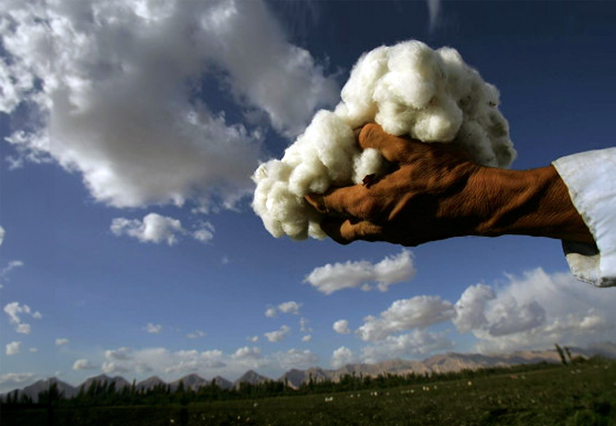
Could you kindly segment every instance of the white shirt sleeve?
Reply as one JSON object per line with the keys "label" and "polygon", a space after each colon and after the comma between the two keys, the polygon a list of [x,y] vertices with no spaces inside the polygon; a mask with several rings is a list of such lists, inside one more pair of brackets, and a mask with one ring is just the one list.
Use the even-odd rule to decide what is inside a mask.
{"label": "white shirt sleeve", "polygon": [[579,279],[599,287],[616,286],[616,147],[602,150],[590,151],[564,157],[556,160],[553,164],[568,188],[574,205],[581,215],[595,239],[596,247],[586,244],[563,241],[563,248],[572,273]]}

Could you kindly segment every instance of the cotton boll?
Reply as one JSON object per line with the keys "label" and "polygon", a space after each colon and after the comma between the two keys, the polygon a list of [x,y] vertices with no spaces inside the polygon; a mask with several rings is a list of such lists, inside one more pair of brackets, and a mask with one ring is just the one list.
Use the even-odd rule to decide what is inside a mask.
{"label": "cotton boll", "polygon": [[463,121],[463,114],[460,108],[449,98],[441,98],[439,97],[428,106],[417,113],[417,117],[415,123],[410,132],[412,137],[421,141],[428,142],[448,142],[452,141],[460,128]]}
{"label": "cotton boll", "polygon": [[515,157],[516,153],[510,140],[508,124],[498,109],[500,95],[495,86],[485,82],[477,71],[466,64],[455,49],[445,47],[435,51],[419,41],[407,41],[390,47],[382,46],[362,55],[352,70],[350,76],[341,93],[341,101],[334,111],[319,111],[304,132],[285,152],[281,161],[273,160],[260,166],[252,178],[257,185],[253,203],[254,210],[263,220],[265,226],[274,236],[287,235],[298,240],[310,236],[322,239],[325,235],[319,225],[321,216],[302,199],[307,193],[323,193],[332,187],[360,184],[367,175],[381,176],[387,173],[388,165],[377,150],[369,149],[361,152],[355,139],[354,130],[370,122],[377,122],[388,133],[399,136],[409,136],[424,142],[450,142],[461,148],[477,163],[488,166],[507,167]]}
{"label": "cotton boll", "polygon": [[336,109],[336,115],[340,116],[351,128],[355,128],[372,121],[376,112],[377,108],[373,98],[374,89],[380,78],[387,73],[388,47],[382,46],[361,56],[351,71],[350,77],[341,92],[342,103]]}
{"label": "cotton boll", "polygon": [[430,101],[436,93],[435,85],[432,80],[427,80],[417,73],[411,72],[390,72],[380,80],[375,89],[373,97],[377,103],[391,102],[393,100],[399,104],[417,109],[424,108]]}
{"label": "cotton boll", "polygon": [[371,175],[378,177],[385,175],[387,168],[387,164],[379,151],[375,149],[368,148],[355,158],[354,164],[353,181],[356,184],[361,184],[366,176]]}
{"label": "cotton boll", "polygon": [[380,103],[378,112],[375,116],[374,121],[380,124],[385,132],[396,136],[409,135],[413,134],[412,130],[418,115],[418,111],[411,108],[405,107],[394,101],[389,101]]}
{"label": "cotton boll", "polygon": [[474,161],[481,164],[492,167],[496,167],[498,162],[491,146],[486,130],[476,121],[467,121],[462,124],[455,141],[456,145],[469,154]]}

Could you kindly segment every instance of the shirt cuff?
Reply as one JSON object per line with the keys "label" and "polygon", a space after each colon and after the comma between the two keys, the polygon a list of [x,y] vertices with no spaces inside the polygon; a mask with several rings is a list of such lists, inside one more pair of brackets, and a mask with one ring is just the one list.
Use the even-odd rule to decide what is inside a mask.
{"label": "shirt cuff", "polygon": [[561,158],[552,163],[568,188],[573,203],[588,227],[596,242],[596,247],[586,244],[563,241],[563,248],[572,273],[579,279],[599,287],[616,286],[616,147],[602,150],[590,151]]}

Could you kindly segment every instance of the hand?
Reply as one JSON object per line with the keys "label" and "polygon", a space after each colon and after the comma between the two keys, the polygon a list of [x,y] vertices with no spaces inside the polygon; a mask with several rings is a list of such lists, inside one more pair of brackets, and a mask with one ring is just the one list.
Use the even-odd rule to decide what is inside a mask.
{"label": "hand", "polygon": [[566,239],[594,244],[594,240],[570,199],[566,187],[552,166],[526,171],[515,171],[483,167],[471,162],[467,156],[449,144],[424,143],[387,134],[377,124],[367,124],[360,132],[358,139],[361,149],[376,148],[396,170],[375,181],[349,187],[333,189],[322,195],[309,194],[304,199],[324,216],[320,226],[330,237],[339,243],[346,244],[356,240],[383,241],[409,246],[415,246],[430,241],[465,235],[496,236],[506,234],[521,234]]}

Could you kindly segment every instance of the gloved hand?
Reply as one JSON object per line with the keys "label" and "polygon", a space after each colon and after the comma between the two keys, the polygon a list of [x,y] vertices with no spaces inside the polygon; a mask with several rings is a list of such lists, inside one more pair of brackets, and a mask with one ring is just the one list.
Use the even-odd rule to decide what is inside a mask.
{"label": "gloved hand", "polygon": [[361,148],[377,148],[386,160],[391,163],[394,171],[374,181],[368,177],[363,184],[342,188],[335,188],[322,195],[309,194],[304,199],[324,216],[320,226],[335,241],[346,244],[356,240],[385,241],[406,246],[415,246],[426,242],[464,235],[496,236],[506,234],[519,234],[557,238],[594,244],[594,240],[583,220],[571,202],[566,186],[552,166],[526,171],[516,171],[485,167],[475,164],[461,151],[449,144],[424,143],[387,134],[376,124],[367,124],[359,134],[358,141]]}

